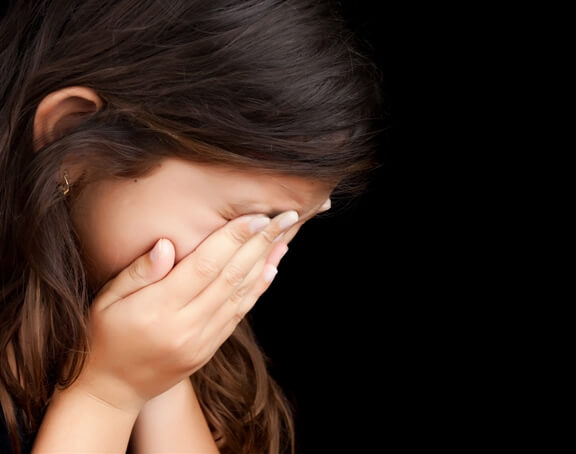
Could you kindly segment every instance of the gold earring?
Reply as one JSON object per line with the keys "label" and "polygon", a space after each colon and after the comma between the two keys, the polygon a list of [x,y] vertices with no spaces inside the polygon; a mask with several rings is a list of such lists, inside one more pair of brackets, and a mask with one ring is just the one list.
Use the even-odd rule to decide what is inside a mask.
{"label": "gold earring", "polygon": [[68,175],[66,171],[65,170],[63,175],[64,183],[60,185],[60,190],[63,196],[64,195],[65,196],[69,193],[70,189],[70,181],[69,183]]}

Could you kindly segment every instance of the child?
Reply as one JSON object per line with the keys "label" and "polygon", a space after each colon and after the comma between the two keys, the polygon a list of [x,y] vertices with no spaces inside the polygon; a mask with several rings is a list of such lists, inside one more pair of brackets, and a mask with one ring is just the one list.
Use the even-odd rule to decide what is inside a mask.
{"label": "child", "polygon": [[289,243],[304,222],[330,207],[332,198],[358,193],[374,165],[373,144],[378,103],[378,83],[374,66],[361,55],[344,23],[326,3],[308,0],[193,0],[168,2],[156,0],[15,0],[0,23],[0,394],[1,414],[12,452],[187,452],[248,454],[294,452],[294,435],[289,402],[267,371],[265,358],[244,317],[271,283]]}

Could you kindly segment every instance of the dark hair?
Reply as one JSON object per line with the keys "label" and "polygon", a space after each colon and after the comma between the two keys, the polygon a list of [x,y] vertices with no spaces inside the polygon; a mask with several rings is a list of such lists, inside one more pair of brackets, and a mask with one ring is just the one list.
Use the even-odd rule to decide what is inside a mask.
{"label": "dark hair", "polygon": [[[98,168],[101,178],[140,176],[166,156],[177,156],[191,161],[254,168],[312,178],[335,184],[339,193],[353,194],[363,189],[367,174],[374,166],[373,143],[379,104],[378,75],[373,64],[360,53],[355,39],[333,5],[314,0],[16,0],[0,23],[0,292],[0,351],[3,358],[14,357],[14,369],[5,359],[0,365],[0,401],[17,453],[19,421],[30,433],[36,430],[54,387],[71,385],[82,367],[87,346],[86,327],[90,293],[67,203],[58,190],[59,170],[64,159],[80,159]],[[222,453],[279,453],[290,447],[293,431],[289,403],[266,369],[266,359],[245,320],[209,363],[191,377],[207,419]],[[70,86],[90,86],[102,99],[105,107],[42,148],[34,152],[33,124],[36,108],[48,93]]]}

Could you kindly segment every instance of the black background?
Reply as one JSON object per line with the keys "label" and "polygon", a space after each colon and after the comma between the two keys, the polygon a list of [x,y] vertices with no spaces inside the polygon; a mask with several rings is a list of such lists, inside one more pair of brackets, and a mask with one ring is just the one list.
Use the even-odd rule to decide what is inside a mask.
{"label": "black background", "polygon": [[259,340],[270,358],[272,371],[295,405],[298,454],[402,452],[468,452],[471,446],[491,448],[516,416],[505,379],[512,356],[506,346],[514,325],[508,321],[507,304],[493,282],[506,279],[510,271],[500,254],[499,234],[505,220],[488,212],[484,194],[495,191],[496,183],[485,167],[487,163],[499,168],[502,145],[490,137],[498,105],[493,103],[488,71],[499,71],[485,63],[483,45],[489,33],[479,12],[404,3],[342,0],[345,16],[381,70],[386,130],[380,135],[377,149],[382,165],[374,174],[371,187],[353,206],[332,216],[309,221],[291,244],[272,287],[263,296],[251,313]]}
{"label": "black background", "polygon": [[420,437],[404,437],[423,415],[422,397],[432,382],[421,378],[425,368],[423,349],[413,347],[422,340],[420,327],[427,315],[421,298],[433,281],[426,278],[428,237],[433,230],[425,227],[430,221],[419,175],[424,164],[418,161],[419,150],[412,124],[415,87],[413,27],[407,22],[405,13],[385,3],[344,1],[342,5],[350,26],[357,34],[381,71],[384,100],[384,132],[379,136],[378,151],[382,167],[374,173],[370,189],[351,206],[330,216],[310,221],[292,242],[273,285],[253,309],[251,316],[259,339],[270,359],[272,371],[295,405],[298,454],[380,452],[400,443],[407,447]]}

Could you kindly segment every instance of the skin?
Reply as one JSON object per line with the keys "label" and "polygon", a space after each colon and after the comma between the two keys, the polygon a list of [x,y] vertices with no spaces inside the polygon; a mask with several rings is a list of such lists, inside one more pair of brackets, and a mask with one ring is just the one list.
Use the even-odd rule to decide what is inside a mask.
{"label": "skin", "polygon": [[189,254],[210,234],[231,219],[247,214],[261,213],[271,216],[286,211],[293,210],[299,213],[299,223],[287,234],[285,239],[291,238],[305,221],[329,207],[327,201],[332,187],[312,180],[286,175],[272,175],[256,171],[239,170],[197,164],[175,159],[166,159],[152,173],[144,177],[130,180],[101,181],[90,184],[80,194],[74,203],[72,218],[80,237],[93,285],[100,286],[153,246],[159,238],[169,238],[174,245],[176,264]]}
{"label": "skin", "polygon": [[[330,187],[299,177],[200,165],[168,158],[151,174],[137,180],[101,181],[87,185],[75,200],[71,212],[93,280],[98,285],[111,277],[96,297],[91,312],[91,351],[87,365],[74,385],[55,394],[40,428],[33,452],[55,451],[66,452],[88,451],[124,452],[131,437],[132,453],[145,453],[168,449],[175,452],[218,453],[188,377],[206,363],[270,284],[289,242],[304,222],[329,207]],[[272,219],[262,213],[279,214]]]}
{"label": "skin", "polygon": [[[310,179],[251,170],[201,165],[175,159],[166,159],[146,176],[131,180],[102,180],[91,182],[75,193],[74,179],[83,174],[90,176],[90,169],[69,165],[64,169],[71,182],[71,218],[77,231],[91,286],[99,290],[92,304],[89,320],[90,350],[86,364],[74,385],[54,393],[36,438],[33,453],[54,452],[86,452],[125,453],[131,436],[131,453],[176,452],[218,453],[189,379],[192,374],[207,363],[270,284],[289,242],[305,221],[330,207],[330,186]],[[35,119],[35,143],[40,147],[66,132],[66,128],[102,107],[96,92],[85,87],[70,87],[48,95],[39,105]]]}

